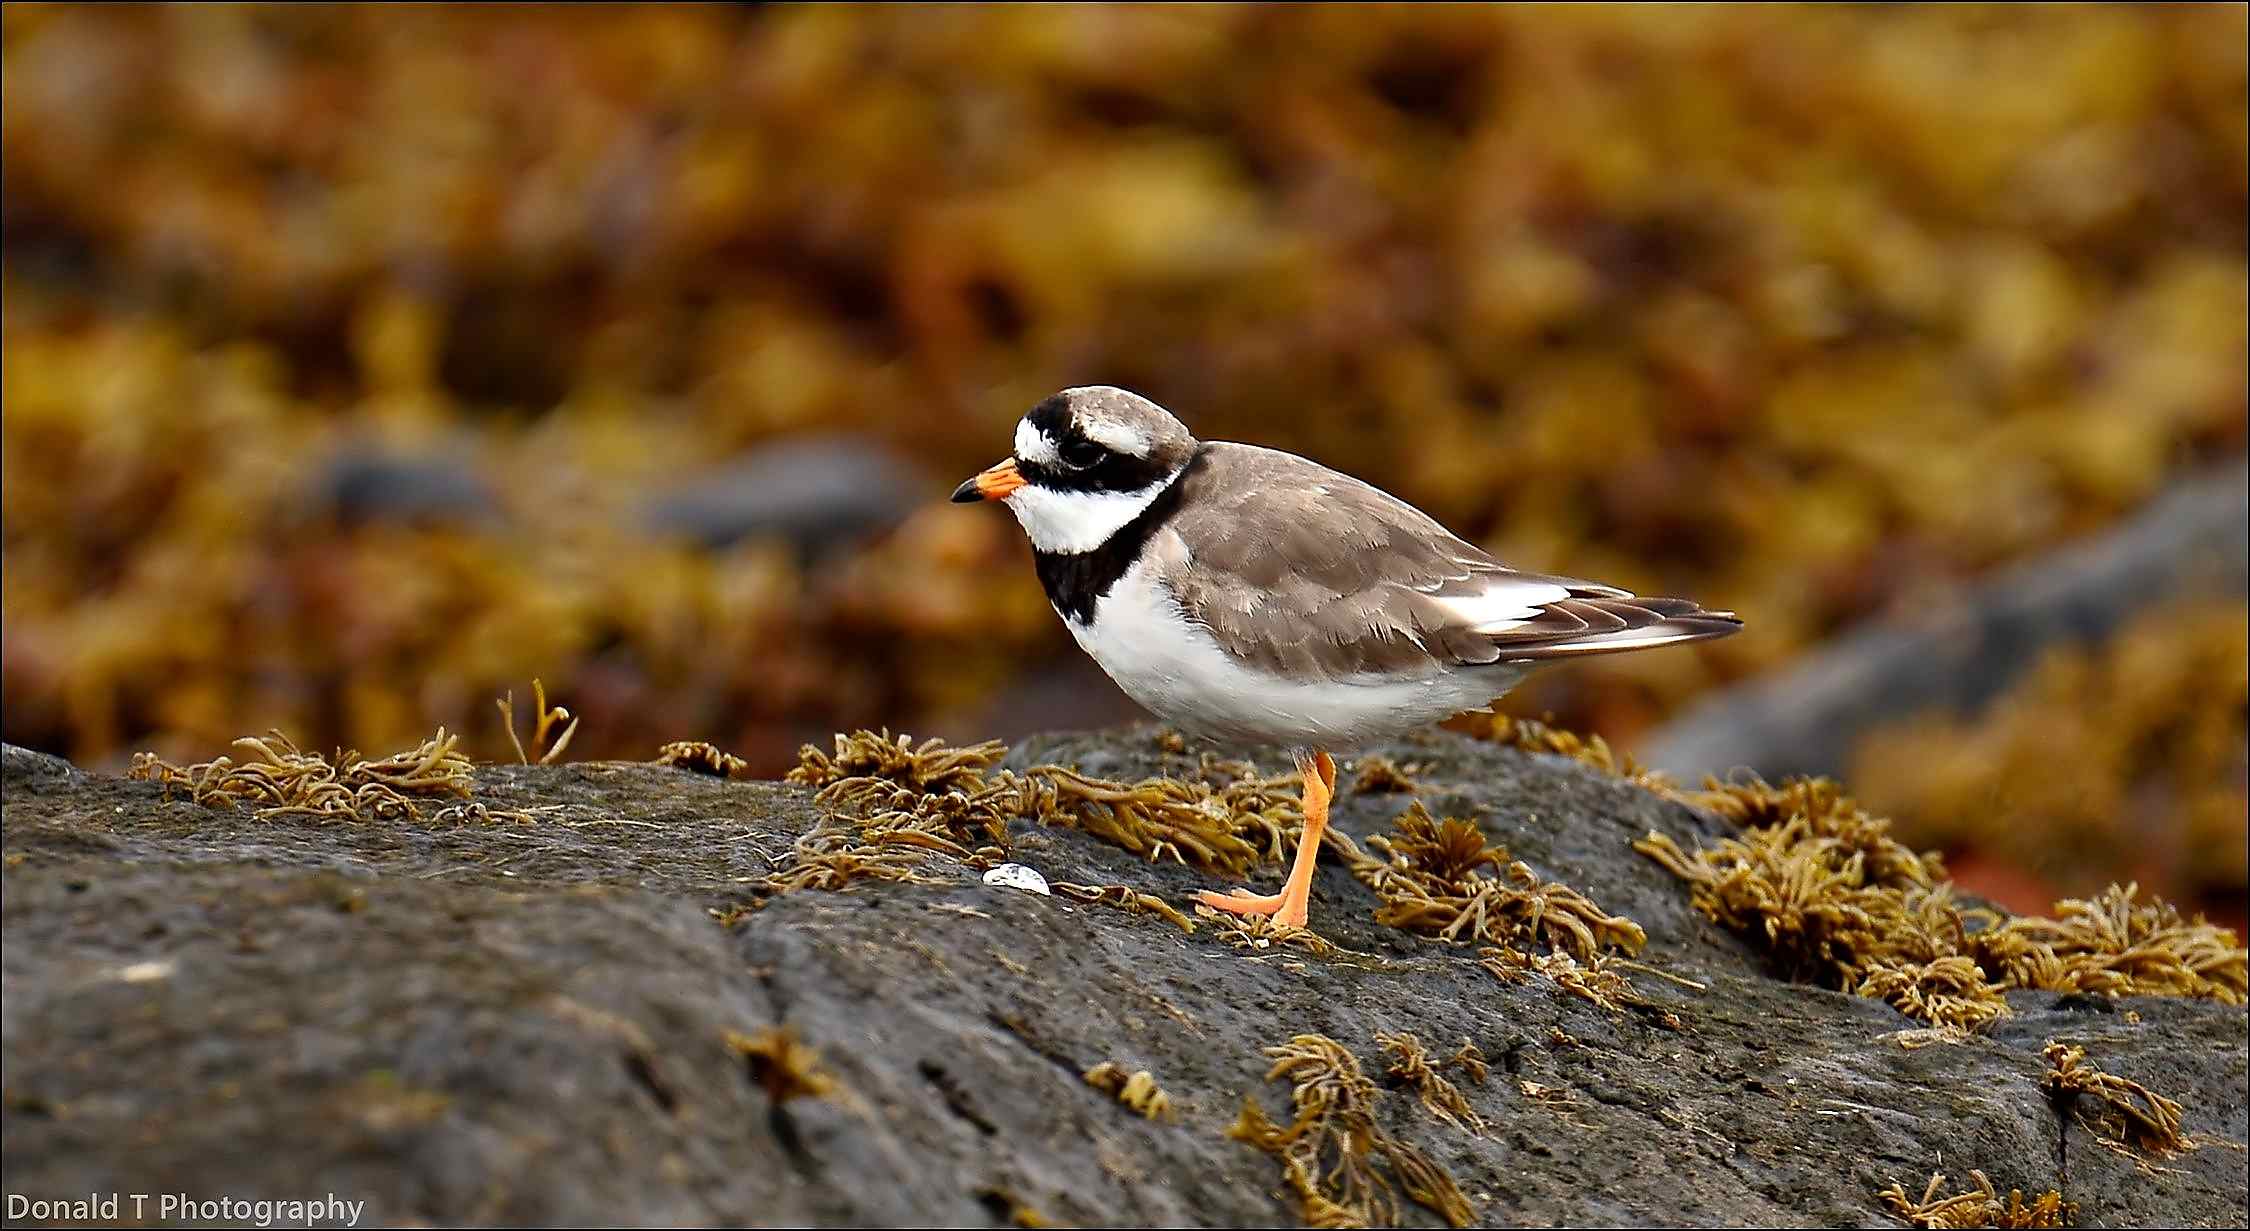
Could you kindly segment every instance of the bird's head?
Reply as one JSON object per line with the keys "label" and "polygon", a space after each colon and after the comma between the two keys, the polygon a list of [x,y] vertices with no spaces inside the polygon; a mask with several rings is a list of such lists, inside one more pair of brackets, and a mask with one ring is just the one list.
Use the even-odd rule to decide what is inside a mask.
{"label": "bird's head", "polygon": [[1067,389],[1038,403],[1017,423],[1012,455],[961,484],[952,495],[953,502],[1004,501],[1022,524],[1035,549],[1053,554],[1092,551],[1147,507],[1185,470],[1199,448],[1195,437],[1168,411],[1144,397],[1110,385]]}

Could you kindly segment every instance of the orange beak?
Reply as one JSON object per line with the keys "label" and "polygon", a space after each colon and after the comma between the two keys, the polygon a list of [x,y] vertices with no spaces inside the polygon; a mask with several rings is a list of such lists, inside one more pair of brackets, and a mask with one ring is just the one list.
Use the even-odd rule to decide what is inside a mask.
{"label": "orange beak", "polygon": [[1012,456],[988,468],[960,485],[952,494],[951,501],[957,503],[1002,500],[1024,485],[1026,481],[1017,470],[1016,460]]}

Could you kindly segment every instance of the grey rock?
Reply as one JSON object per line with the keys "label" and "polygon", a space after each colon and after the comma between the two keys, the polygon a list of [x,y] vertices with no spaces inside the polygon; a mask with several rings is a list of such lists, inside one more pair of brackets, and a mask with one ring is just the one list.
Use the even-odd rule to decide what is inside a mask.
{"label": "grey rock", "polygon": [[64,758],[11,744],[0,743],[0,781],[12,789],[20,785],[29,789],[42,789],[60,785],[74,785],[84,780],[85,774]]}
{"label": "grey rock", "polygon": [[927,475],[878,441],[846,436],[804,437],[769,445],[719,469],[689,478],[649,503],[645,521],[658,533],[683,536],[712,549],[764,534],[786,538],[810,555],[888,528],[917,507],[943,496]]}
{"label": "grey rock", "polygon": [[[2062,1125],[2037,1088],[2046,1039],[2085,1043],[2096,1063],[2183,1099],[2190,1131],[2245,1139],[2245,1011],[2159,998],[2096,1005],[2019,993],[2013,1020],[1973,1043],[1905,1050],[1894,1036],[1913,1024],[1882,1003],[1777,981],[1749,948],[1692,912],[1680,884],[1627,845],[1653,828],[1690,845],[1723,831],[1721,822],[1579,765],[1432,732],[1379,750],[1411,769],[1433,811],[1476,817],[1520,858],[1647,928],[1646,963],[1708,985],[1702,992],[1643,976],[1637,986],[1686,1028],[1672,1031],[1649,1013],[1609,1014],[1538,979],[1503,987],[1478,967],[1475,953],[1374,925],[1366,890],[1332,864],[1317,875],[1314,924],[1350,954],[1240,951],[1154,918],[982,884],[974,870],[936,858],[937,885],[881,883],[783,895],[729,930],[706,912],[734,904],[817,816],[807,790],[623,763],[478,768],[477,800],[494,807],[560,806],[532,823],[293,824],[166,799],[156,786],[106,777],[5,797],[0,1126],[10,1192],[42,1197],[113,1191],[365,1198],[371,1223],[995,1225],[1019,1202],[1053,1221],[1264,1226],[1297,1221],[1273,1159],[1224,1136],[1247,1094],[1285,1120],[1288,1094],[1259,1048],[1307,1030],[1330,1033],[1380,1075],[1376,1031],[1411,1030],[1442,1052],[1473,1039],[1492,1061],[1491,1081],[1464,1089],[1492,1131],[1476,1138],[1431,1118],[1403,1091],[1381,1097],[1383,1123],[1453,1173],[1485,1223],[1893,1225],[1876,1192],[1980,1167],[2004,1189],[2063,1187],[2088,1225],[2239,1224],[2247,1211],[2240,1154],[2207,1148],[2149,1175]],[[1079,833],[1023,826],[1010,854],[1052,880],[1126,884],[1177,902],[1210,879],[1174,863],[1149,863]],[[724,1038],[784,1023],[825,1058],[839,1093],[774,1105]],[[1194,764],[1140,729],[1029,741],[1013,763],[1064,759],[1100,774],[1182,773]],[[1146,1121],[1084,1084],[1082,1070],[1104,1061],[1151,1071],[1172,1098],[1174,1120]],[[1345,793],[1335,821],[1355,836],[1386,829],[1407,798]],[[1567,1118],[1525,1096],[1525,1080],[1575,1100]]]}
{"label": "grey rock", "polygon": [[1843,774],[1860,737],[1873,729],[1932,709],[1972,714],[2015,684],[2052,646],[2102,641],[2157,603],[2195,596],[2243,596],[2250,588],[2250,470],[2238,462],[2178,485],[2120,528],[2003,570],[1910,622],[1883,622],[1848,634],[1782,670],[1710,696],[1648,735],[1634,753],[1650,767],[1687,778],[1748,768],[1771,779],[1794,774]]}
{"label": "grey rock", "polygon": [[314,510],[344,524],[475,525],[491,522],[499,514],[496,493],[466,457],[441,454],[405,454],[360,444],[340,451],[317,476],[311,499]]}

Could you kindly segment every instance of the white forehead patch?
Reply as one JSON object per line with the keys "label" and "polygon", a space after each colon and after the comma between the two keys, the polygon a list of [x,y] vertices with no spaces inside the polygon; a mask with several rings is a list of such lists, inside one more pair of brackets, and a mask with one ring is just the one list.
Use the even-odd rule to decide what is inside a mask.
{"label": "white forehead patch", "polygon": [[1095,415],[1078,422],[1079,430],[1090,440],[1103,445],[1112,451],[1146,458],[1150,448],[1150,441],[1147,435],[1139,429],[1105,416]]}
{"label": "white forehead patch", "polygon": [[1015,432],[1014,453],[1019,460],[1040,464],[1052,464],[1056,459],[1055,445],[1048,437],[1031,423],[1028,418],[1019,421]]}

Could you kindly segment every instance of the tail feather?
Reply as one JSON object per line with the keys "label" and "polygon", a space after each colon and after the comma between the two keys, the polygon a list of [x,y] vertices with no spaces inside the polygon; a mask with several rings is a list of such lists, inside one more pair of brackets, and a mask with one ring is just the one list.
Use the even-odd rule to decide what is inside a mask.
{"label": "tail feather", "polygon": [[1490,636],[1504,661],[1538,661],[1613,653],[1725,637],[1740,631],[1743,622],[1731,612],[1706,610],[1686,599],[1630,596],[1575,596],[1543,605],[1536,616],[1475,630]]}

